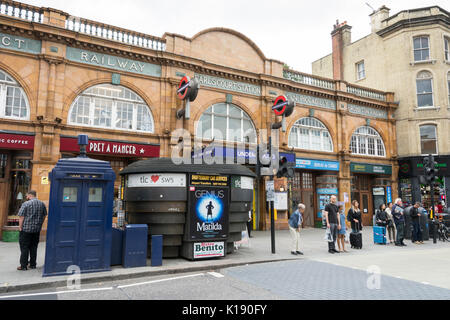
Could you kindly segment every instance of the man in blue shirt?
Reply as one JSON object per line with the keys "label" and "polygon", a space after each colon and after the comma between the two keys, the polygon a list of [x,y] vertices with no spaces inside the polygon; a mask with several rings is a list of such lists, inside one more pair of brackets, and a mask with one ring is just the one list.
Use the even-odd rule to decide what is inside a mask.
{"label": "man in blue shirt", "polygon": [[295,255],[299,255],[297,254],[303,255],[303,254],[299,249],[299,242],[300,228],[302,224],[303,220],[302,216],[305,210],[305,205],[300,203],[297,210],[292,214],[288,222],[289,226],[290,233],[292,238],[291,250],[291,254]]}

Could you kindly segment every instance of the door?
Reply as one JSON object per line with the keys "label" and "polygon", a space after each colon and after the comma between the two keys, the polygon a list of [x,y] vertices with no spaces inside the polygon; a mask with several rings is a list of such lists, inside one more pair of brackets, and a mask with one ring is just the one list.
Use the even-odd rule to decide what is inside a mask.
{"label": "door", "polygon": [[102,269],[104,256],[104,241],[105,219],[106,219],[104,202],[105,198],[105,189],[103,183],[92,181],[85,181],[83,184],[82,194],[83,194],[81,205],[80,225],[79,264],[81,270],[86,270],[93,271],[98,269]]}
{"label": "door", "polygon": [[357,200],[359,204],[361,210],[362,218],[363,225],[368,226],[373,225],[373,215],[374,211],[372,201],[373,203],[372,195],[370,191],[371,189],[371,180],[369,175],[354,175],[352,178],[352,201]]}

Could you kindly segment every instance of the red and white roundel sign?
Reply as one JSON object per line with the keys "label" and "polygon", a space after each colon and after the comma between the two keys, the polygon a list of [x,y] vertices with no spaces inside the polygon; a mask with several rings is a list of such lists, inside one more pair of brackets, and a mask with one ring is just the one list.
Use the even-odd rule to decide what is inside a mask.
{"label": "red and white roundel sign", "polygon": [[[285,96],[282,95],[277,97],[272,108],[274,112],[277,116],[281,116],[285,112],[287,105],[287,100]],[[278,108],[277,109],[277,105],[282,105],[280,104],[284,104],[282,107]]]}
{"label": "red and white roundel sign", "polygon": [[181,80],[178,89],[177,94],[179,98],[179,99],[184,100],[189,90],[187,85],[189,84],[190,80],[191,79],[187,76],[184,76]]}

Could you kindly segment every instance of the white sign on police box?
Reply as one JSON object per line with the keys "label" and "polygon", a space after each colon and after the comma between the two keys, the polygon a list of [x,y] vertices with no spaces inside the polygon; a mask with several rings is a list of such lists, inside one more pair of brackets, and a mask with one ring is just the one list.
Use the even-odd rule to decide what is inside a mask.
{"label": "white sign on police box", "polygon": [[219,257],[223,257],[225,254],[225,247],[224,242],[203,242],[201,243],[194,243],[194,247],[193,258],[195,259],[204,258]]}
{"label": "white sign on police box", "polygon": [[186,187],[186,174],[163,173],[165,174],[151,173],[143,173],[141,174],[130,174],[128,177],[127,187]]}

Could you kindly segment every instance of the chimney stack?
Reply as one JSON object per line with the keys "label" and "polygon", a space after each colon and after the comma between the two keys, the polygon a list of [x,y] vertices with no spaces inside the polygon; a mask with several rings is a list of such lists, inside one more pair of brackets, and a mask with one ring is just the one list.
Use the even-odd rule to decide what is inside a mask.
{"label": "chimney stack", "polygon": [[347,22],[345,21],[341,23],[337,20],[335,25],[331,34],[332,36],[332,50],[333,72],[333,79],[338,80],[343,80],[343,52],[344,46],[351,44],[351,26],[347,25]]}
{"label": "chimney stack", "polygon": [[371,19],[371,27],[372,33],[375,33],[383,28],[383,23],[382,23],[385,19],[389,18],[389,13],[390,9],[383,5],[382,7],[381,7],[376,11],[369,15]]}

